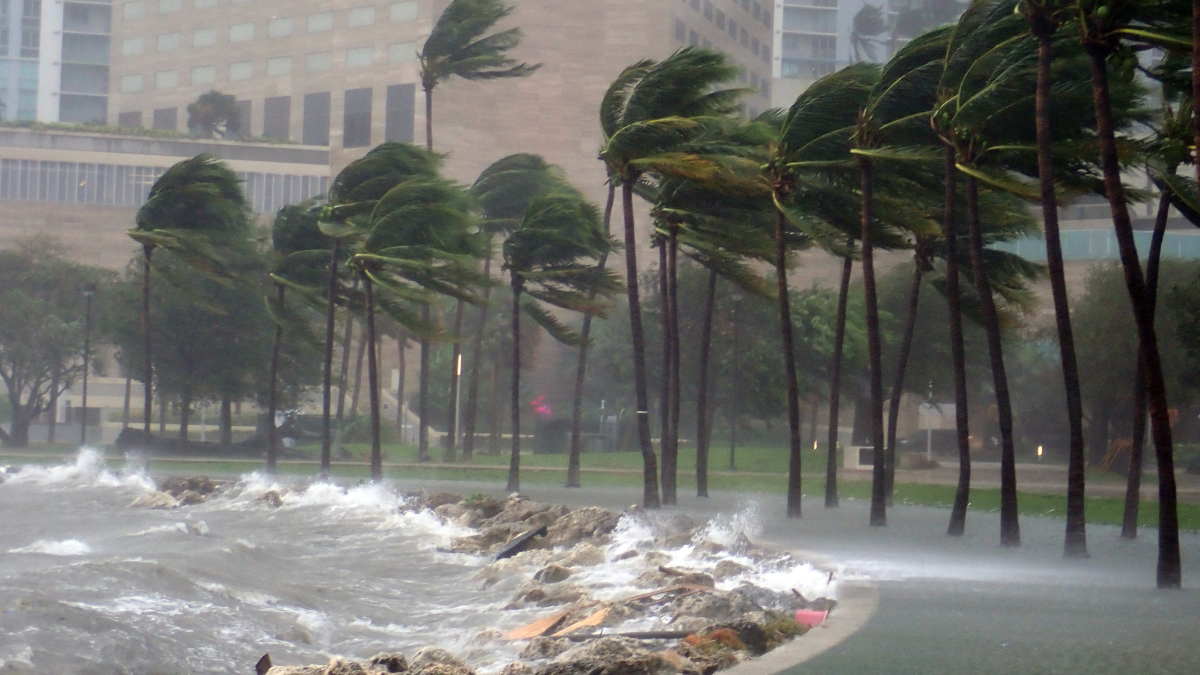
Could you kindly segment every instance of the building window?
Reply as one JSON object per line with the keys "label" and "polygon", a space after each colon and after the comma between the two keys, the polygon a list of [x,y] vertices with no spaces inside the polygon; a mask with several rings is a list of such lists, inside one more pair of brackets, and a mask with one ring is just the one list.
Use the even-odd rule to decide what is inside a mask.
{"label": "building window", "polygon": [[740,43],[743,48],[748,48],[749,44],[749,34],[743,27],[740,31]]}
{"label": "building window", "polygon": [[279,57],[267,59],[267,75],[273,77],[290,75],[292,71],[292,57]]}
{"label": "building window", "polygon": [[811,43],[811,56],[815,59],[827,59],[832,60],[836,58],[837,37],[830,35],[810,37]]}
{"label": "building window", "polygon": [[416,60],[416,54],[418,50],[418,43],[414,42],[405,42],[403,43],[394,43],[389,46],[389,62],[394,63],[403,63]]}
{"label": "building window", "polygon": [[156,73],[155,80],[156,89],[165,89],[178,88],[180,79],[178,70],[160,71]]}
{"label": "building window", "polygon": [[216,81],[216,70],[214,66],[204,66],[202,67],[196,67],[192,69],[191,80],[191,85],[207,85]]}
{"label": "building window", "polygon": [[204,47],[211,46],[216,44],[217,34],[216,29],[197,29],[193,34],[193,47]]}
{"label": "building window", "polygon": [[392,4],[390,8],[390,20],[393,22],[404,22],[413,20],[417,18],[419,10],[419,6],[418,2],[413,2],[401,2]]}
{"label": "building window", "polygon": [[157,109],[153,111],[153,128],[175,131],[178,127],[178,108],[165,108],[163,109]]}
{"label": "building window", "polygon": [[205,9],[214,7],[218,4],[217,0],[195,0],[194,5],[195,9]]}
{"label": "building window", "polygon": [[170,33],[168,34],[163,34],[158,36],[157,41],[157,52],[165,52],[178,50],[180,45],[180,37],[178,33]]}
{"label": "building window", "polygon": [[760,83],[760,79],[757,73],[752,73],[750,78],[751,82],[751,86],[754,88],[758,88]]}
{"label": "building window", "polygon": [[759,56],[760,52],[760,44],[757,38],[752,38],[751,43],[751,51],[755,56]]}
{"label": "building window", "polygon": [[753,19],[757,21],[761,20],[761,8],[760,3],[754,2],[752,6],[752,12],[751,12]]}
{"label": "building window", "polygon": [[254,69],[253,62],[240,62],[231,64],[229,68],[229,81],[240,81],[247,80],[253,77]]}
{"label": "building window", "polygon": [[289,17],[283,18],[276,18],[269,21],[268,26],[268,37],[278,37],[289,36],[293,34],[293,30],[294,24],[293,19]]}
{"label": "building window", "polygon": [[696,11],[700,11],[701,4],[701,0],[691,0],[690,3],[692,9]]}
{"label": "building window", "polygon": [[137,56],[144,53],[144,41],[140,38],[125,38],[122,43],[122,54],[125,56]]}
{"label": "building window", "polygon": [[689,31],[688,41],[690,45],[695,46],[699,43],[699,37],[698,33],[694,30]]}
{"label": "building window", "polygon": [[330,111],[331,97],[330,92],[324,92],[304,95],[302,143],[308,145],[329,146]]}
{"label": "building window", "polygon": [[713,18],[713,12],[714,8],[712,2],[709,0],[705,0],[703,6],[703,14],[704,18],[711,21]]}
{"label": "building window", "polygon": [[124,75],[121,79],[121,91],[124,93],[135,93],[143,91],[143,76],[139,74],[140,75]]}
{"label": "building window", "polygon": [[144,0],[138,0],[138,1],[126,3],[123,7],[124,17],[127,19],[134,19],[141,18],[145,15],[146,5]]}
{"label": "building window", "polygon": [[391,141],[414,142],[416,84],[402,84],[388,87],[386,93],[385,132],[385,141]]}
{"label": "building window", "polygon": [[159,14],[168,14],[180,12],[182,8],[182,0],[159,0],[158,7]]}
{"label": "building window", "polygon": [[346,51],[346,67],[351,68],[358,68],[369,67],[373,64],[374,50],[373,46],[350,49]]}
{"label": "building window", "polygon": [[728,31],[731,37],[736,40],[738,35],[738,25],[735,19],[730,18],[728,22]]}
{"label": "building window", "polygon": [[285,139],[290,138],[290,106],[291,98],[287,96],[273,97],[265,99],[264,104],[263,136],[274,138]]}
{"label": "building window", "polygon": [[332,30],[334,22],[334,18],[332,13],[324,13],[309,15],[307,19],[308,32],[312,33],[317,32],[322,32]]}
{"label": "building window", "polygon": [[365,147],[371,145],[371,122],[372,88],[359,88],[345,91],[344,100],[343,147],[349,148],[356,147]]}
{"label": "building window", "polygon": [[740,4],[745,12],[750,12],[750,0],[741,0]]}
{"label": "building window", "polygon": [[306,55],[306,70],[309,72],[322,72],[331,70],[332,66],[332,52],[324,52]]}
{"label": "building window", "polygon": [[761,47],[761,58],[765,64],[770,65],[771,61],[771,50],[769,44],[763,43]]}
{"label": "building window", "polygon": [[365,7],[350,9],[348,13],[348,26],[353,28],[371,25],[375,23],[375,6]]}
{"label": "building window", "polygon": [[686,27],[683,21],[679,20],[675,20],[675,37],[677,41],[683,42],[686,38]]}
{"label": "building window", "polygon": [[718,9],[715,14],[715,22],[718,29],[723,31],[726,27],[726,16],[724,12]]}
{"label": "building window", "polygon": [[254,23],[246,23],[244,24],[236,24],[230,27],[229,36],[230,42],[240,42],[252,40],[254,37]]}
{"label": "building window", "polygon": [[121,112],[118,116],[118,127],[142,127],[142,114],[139,110],[133,112]]}
{"label": "building window", "polygon": [[760,89],[763,96],[770,99],[770,81],[766,78],[761,79]]}

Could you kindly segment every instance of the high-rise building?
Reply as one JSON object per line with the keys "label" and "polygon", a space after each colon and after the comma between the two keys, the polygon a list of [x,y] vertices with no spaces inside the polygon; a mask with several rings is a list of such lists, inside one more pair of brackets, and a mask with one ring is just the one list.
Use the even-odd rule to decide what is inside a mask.
{"label": "high-rise building", "polygon": [[111,11],[110,0],[0,0],[0,52],[3,60],[0,75],[0,115],[4,120],[103,124],[107,118],[108,70],[110,46]]}

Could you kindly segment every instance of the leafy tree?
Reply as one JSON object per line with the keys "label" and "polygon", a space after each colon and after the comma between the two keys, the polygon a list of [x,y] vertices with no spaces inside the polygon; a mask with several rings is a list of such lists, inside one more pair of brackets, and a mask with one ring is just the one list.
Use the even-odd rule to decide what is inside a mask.
{"label": "leafy tree", "polygon": [[239,136],[243,126],[236,104],[236,97],[231,94],[224,94],[212,89],[187,106],[189,132],[196,133],[205,138],[212,138],[219,135],[223,139]]}

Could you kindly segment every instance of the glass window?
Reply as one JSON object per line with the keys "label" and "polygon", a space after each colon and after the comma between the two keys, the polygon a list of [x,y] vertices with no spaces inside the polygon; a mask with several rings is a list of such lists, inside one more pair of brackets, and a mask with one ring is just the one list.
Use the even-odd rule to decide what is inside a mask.
{"label": "glass window", "polygon": [[413,142],[414,138],[415,112],[415,84],[401,84],[387,87],[386,94],[385,133],[385,140],[394,141]]}
{"label": "glass window", "polygon": [[216,43],[217,35],[216,29],[212,28],[196,30],[193,35],[193,45],[196,47],[202,47],[211,46]]}
{"label": "glass window", "polygon": [[125,56],[134,56],[141,55],[144,51],[144,42],[142,38],[125,38],[122,43],[122,54]]}
{"label": "glass window", "polygon": [[368,88],[345,90],[344,99],[343,147],[349,148],[356,147],[368,147],[371,142],[371,125],[372,89]]}
{"label": "glass window", "polygon": [[132,112],[121,112],[118,116],[118,127],[142,127],[142,113],[139,111],[134,111]]}
{"label": "glass window", "polygon": [[699,34],[693,30],[689,32],[689,37],[688,41],[690,45],[695,46],[699,43]]}
{"label": "glass window", "polygon": [[238,62],[230,65],[229,70],[229,81],[240,81],[250,79],[253,75],[254,71],[253,62]]}
{"label": "glass window", "polygon": [[302,144],[325,146],[329,145],[330,109],[331,105],[331,92],[323,92],[304,95],[303,107]]}
{"label": "glass window", "polygon": [[229,38],[230,42],[240,42],[250,40],[254,38],[254,23],[246,23],[244,24],[236,24],[230,27]]}
{"label": "glass window", "polygon": [[267,59],[267,76],[283,76],[290,75],[292,71],[292,57],[279,57]]}
{"label": "glass window", "polygon": [[327,31],[332,30],[334,21],[333,13],[324,13],[309,15],[307,19],[308,29],[309,33]]}
{"label": "glass window", "polygon": [[286,139],[290,137],[290,96],[265,98],[264,105],[263,135],[267,137]]}
{"label": "glass window", "polygon": [[179,71],[175,70],[169,71],[160,71],[156,73],[155,80],[156,89],[169,89],[178,87],[180,82]]}
{"label": "glass window", "polygon": [[359,68],[372,66],[374,54],[374,47],[372,46],[350,49],[346,53],[346,67],[351,68]]}
{"label": "glass window", "polygon": [[143,17],[145,15],[146,5],[145,0],[136,0],[138,1],[126,3],[123,8],[125,19],[134,19]]}
{"label": "glass window", "polygon": [[390,20],[394,22],[403,22],[412,20],[417,18],[419,9],[418,2],[409,1],[411,2],[401,2],[392,4],[390,8]]}
{"label": "glass window", "polygon": [[318,72],[329,71],[332,67],[332,52],[323,52],[319,53],[308,54],[306,58],[306,70],[309,72]]}
{"label": "glass window", "polygon": [[162,129],[174,131],[178,128],[178,108],[164,108],[162,109],[157,109],[153,111],[152,126],[156,129]]}
{"label": "glass window", "polygon": [[675,22],[675,39],[681,42],[686,39],[686,27],[683,21],[677,19]]}
{"label": "glass window", "polygon": [[182,0],[159,0],[158,7],[159,14],[167,14],[179,12],[182,8]]}
{"label": "glass window", "polygon": [[124,93],[135,93],[143,90],[143,76],[139,74],[140,75],[126,75],[121,77],[121,91]]}
{"label": "glass window", "polygon": [[288,17],[271,19],[268,24],[268,37],[274,37],[289,36],[293,34],[294,23],[292,18]]}
{"label": "glass window", "polygon": [[713,20],[713,14],[714,8],[712,2],[709,0],[705,0],[703,7],[703,14],[704,18],[709,20]]}
{"label": "glass window", "polygon": [[715,16],[715,21],[716,25],[719,30],[724,30],[726,27],[726,16],[724,12],[720,10],[717,10]]}
{"label": "glass window", "polygon": [[195,0],[194,5],[195,9],[203,9],[215,7],[218,4],[216,0]]}
{"label": "glass window", "polygon": [[157,41],[157,51],[162,52],[173,51],[178,49],[180,45],[180,37],[178,33],[170,33],[168,34],[163,34],[158,36]]}
{"label": "glass window", "polygon": [[403,43],[394,43],[389,46],[389,62],[394,63],[402,63],[416,60],[416,54],[418,50],[418,43],[414,42],[405,42]]}
{"label": "glass window", "polygon": [[732,37],[736,40],[738,33],[738,25],[735,19],[730,18],[728,22],[728,31],[731,37]]}
{"label": "glass window", "polygon": [[757,56],[760,52],[760,44],[758,38],[752,38],[751,43],[751,52]]}
{"label": "glass window", "polygon": [[216,78],[216,70],[214,66],[204,66],[192,68],[191,79],[192,85],[205,85],[213,83]]}
{"label": "glass window", "polygon": [[375,21],[375,7],[371,6],[351,9],[348,13],[348,23],[349,27],[358,27],[372,25]]}
{"label": "glass window", "polygon": [[761,19],[761,13],[762,9],[759,3],[755,2],[752,6],[752,16],[756,21]]}

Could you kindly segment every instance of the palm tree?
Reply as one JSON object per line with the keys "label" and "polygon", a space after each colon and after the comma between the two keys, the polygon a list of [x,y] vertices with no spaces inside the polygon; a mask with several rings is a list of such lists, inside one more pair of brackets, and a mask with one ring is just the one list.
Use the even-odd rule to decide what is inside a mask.
{"label": "palm tree", "polygon": [[512,292],[512,444],[507,490],[511,492],[519,491],[521,401],[520,396],[520,317],[523,311],[556,339],[567,344],[578,344],[580,338],[546,309],[546,305],[593,315],[602,315],[606,305],[595,300],[597,294],[605,295],[620,290],[620,284],[608,271],[584,260],[596,260],[611,249],[610,242],[601,229],[601,220],[595,207],[567,184],[532,199],[519,226],[506,238],[503,246],[504,268],[509,272]]}
{"label": "palm tree", "polygon": [[[382,455],[380,439],[380,410],[375,309],[380,305],[402,326],[423,337],[435,332],[427,319],[427,309],[435,295],[442,294],[473,303],[479,302],[474,290],[482,281],[474,266],[485,250],[470,212],[474,206],[469,194],[458,185],[434,175],[417,173],[399,181],[379,199],[366,222],[351,264],[361,278],[364,290],[369,394],[371,413],[371,473],[373,481],[382,479]],[[421,305],[424,312],[419,317],[410,307],[411,302]],[[382,290],[392,298],[376,298],[376,290]],[[431,162],[438,159],[430,153]]]}
{"label": "palm tree", "polygon": [[644,506],[656,509],[660,504],[657,461],[651,442],[645,356],[645,344],[639,293],[633,199],[635,184],[646,174],[690,176],[709,165],[688,156],[682,156],[673,152],[686,138],[703,129],[706,121],[721,118],[733,112],[742,91],[730,89],[712,91],[714,87],[735,77],[737,72],[722,55],[704,49],[684,48],[660,62],[641,61],[626,68],[606,91],[600,107],[601,125],[605,140],[601,155],[610,176],[620,182],[622,191],[626,270],[634,364],[635,394],[638,435],[643,458]]}
{"label": "palm tree", "polygon": [[150,284],[152,253],[159,248],[169,251],[199,271],[216,277],[229,277],[228,273],[209,245],[248,232],[249,208],[238,177],[225,163],[203,154],[171,166],[153,185],[143,206],[137,211],[135,228],[127,234],[143,247],[142,323],[144,376],[143,440],[148,464],[153,385],[152,347],[150,336]]}

